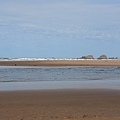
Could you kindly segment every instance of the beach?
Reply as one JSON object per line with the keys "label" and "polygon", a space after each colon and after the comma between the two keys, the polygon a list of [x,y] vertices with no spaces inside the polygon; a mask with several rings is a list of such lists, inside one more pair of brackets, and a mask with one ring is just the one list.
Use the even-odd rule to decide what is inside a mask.
{"label": "beach", "polygon": [[[0,67],[1,72],[0,95],[0,120],[120,120],[120,91],[119,72],[120,60],[42,60],[36,61],[0,61],[1,69]],[[29,65],[31,67],[25,67]],[[39,65],[41,67],[35,67]],[[63,65],[64,67],[58,67]],[[78,67],[82,65],[84,67]],[[85,67],[90,65],[91,67]],[[71,67],[66,67],[67,66],[73,66]],[[97,66],[93,68],[92,66]]]}
{"label": "beach", "polygon": [[120,66],[120,60],[111,60],[105,59],[107,60],[21,60],[23,61],[15,60],[10,61],[12,60],[3,61],[0,61],[0,66]]}
{"label": "beach", "polygon": [[64,89],[60,90],[56,89],[57,90],[40,90],[32,91],[34,90],[28,91],[8,91],[0,92],[0,119],[3,120],[119,120],[120,118],[120,92],[119,90],[93,89],[68,89],[70,90]]}
{"label": "beach", "polygon": [[0,120],[120,120],[120,46],[120,0],[0,0]]}

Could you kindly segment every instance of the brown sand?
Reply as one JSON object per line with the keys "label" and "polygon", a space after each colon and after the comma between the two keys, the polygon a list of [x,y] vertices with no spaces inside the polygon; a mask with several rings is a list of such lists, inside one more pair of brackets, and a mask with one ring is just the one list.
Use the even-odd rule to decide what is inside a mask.
{"label": "brown sand", "polygon": [[20,91],[4,92],[0,92],[0,120],[120,120],[120,91],[114,90],[48,90],[40,90],[38,91]]}
{"label": "brown sand", "polygon": [[0,61],[0,66],[120,66],[120,60],[41,60],[39,61]]}

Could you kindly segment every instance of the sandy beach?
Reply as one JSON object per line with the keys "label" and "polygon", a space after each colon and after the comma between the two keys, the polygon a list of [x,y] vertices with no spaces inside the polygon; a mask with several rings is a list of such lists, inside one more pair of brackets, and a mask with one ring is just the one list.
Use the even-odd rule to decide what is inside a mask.
{"label": "sandy beach", "polygon": [[48,90],[28,91],[18,91],[0,92],[0,119],[3,120],[120,120],[120,91],[118,90],[101,90],[97,89],[89,90],[71,89],[69,90]]}
{"label": "sandy beach", "polygon": [[[66,80],[66,84],[59,82],[57,84],[50,81],[50,83],[44,82],[40,82],[39,85],[36,81],[35,83],[29,82],[29,84],[27,84],[27,82],[22,83],[16,82],[1,82],[0,89],[1,89],[0,94],[0,120],[120,120],[120,92],[119,85],[119,81],[117,80],[111,81],[109,84],[109,80],[104,81],[100,80],[101,81],[97,80],[95,83],[94,80],[91,82],[87,81],[83,81],[78,84],[79,83],[73,82],[67,82]],[[3,66],[116,66],[120,66],[120,60],[73,60],[75,61],[69,60],[70,61],[62,60],[49,60],[45,61],[0,61],[0,65]],[[49,85],[47,89],[43,89],[45,85]],[[41,89],[37,89],[38,88],[42,88]],[[51,89],[54,88],[56,89]]]}
{"label": "sandy beach", "polygon": [[30,61],[0,61],[0,66],[120,66],[120,60],[109,60],[105,59],[107,60],[46,60]]}

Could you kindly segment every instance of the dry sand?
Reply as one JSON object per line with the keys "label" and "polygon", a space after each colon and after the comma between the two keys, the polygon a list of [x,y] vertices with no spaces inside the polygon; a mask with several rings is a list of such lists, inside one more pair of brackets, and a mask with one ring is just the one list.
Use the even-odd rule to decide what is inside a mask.
{"label": "dry sand", "polygon": [[18,91],[0,92],[0,120],[120,120],[120,91],[116,90],[40,90],[38,91]]}
{"label": "dry sand", "polygon": [[38,61],[0,61],[0,66],[120,66],[120,60],[40,60]]}

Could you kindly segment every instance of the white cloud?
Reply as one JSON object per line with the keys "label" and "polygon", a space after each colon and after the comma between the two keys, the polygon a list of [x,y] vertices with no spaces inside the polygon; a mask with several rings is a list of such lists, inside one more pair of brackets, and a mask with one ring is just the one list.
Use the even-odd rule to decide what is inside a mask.
{"label": "white cloud", "polygon": [[24,29],[34,29],[32,30],[36,29],[40,29],[39,28],[37,25],[28,23],[24,23],[17,26]]}
{"label": "white cloud", "polygon": [[[0,0],[0,24],[4,26],[0,26],[0,40],[5,44],[10,45],[17,48],[17,47],[23,49],[26,44],[27,48],[30,48],[42,49],[46,48],[49,51],[47,47],[45,46],[55,46],[60,44],[64,46],[66,46],[61,43],[74,43],[74,48],[75,46],[77,41],[78,45],[78,47],[82,43],[88,43],[88,41],[96,42],[97,41],[98,43],[104,40],[105,41],[119,41],[120,35],[120,10],[119,3],[117,6],[117,0],[81,0],[74,0],[76,1],[70,0],[15,0],[10,0],[12,1],[6,0]],[[65,47],[62,49],[66,49]]]}

